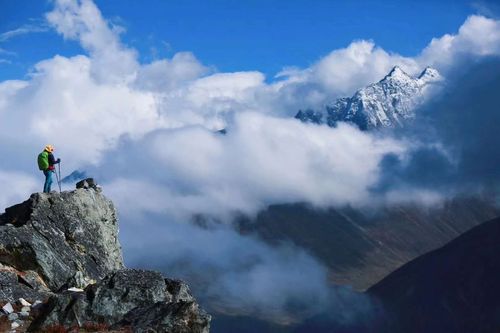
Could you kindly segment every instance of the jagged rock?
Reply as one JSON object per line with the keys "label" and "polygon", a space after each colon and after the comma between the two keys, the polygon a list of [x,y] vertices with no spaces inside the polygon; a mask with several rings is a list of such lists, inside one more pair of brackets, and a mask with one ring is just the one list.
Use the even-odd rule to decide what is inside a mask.
{"label": "jagged rock", "polygon": [[33,271],[32,275],[27,282],[32,288],[41,289],[34,281],[39,281],[54,293],[64,287],[77,285],[84,279],[89,281],[103,278],[106,274],[123,267],[121,248],[117,238],[118,232],[116,213],[112,202],[92,188],[59,193],[37,193],[32,195],[29,200],[7,209],[1,217],[0,236],[0,263],[13,268],[18,271]]}
{"label": "jagged rock", "polygon": [[87,178],[85,179],[80,181],[76,183],[76,188],[78,189],[82,188],[84,189],[88,189],[92,188],[95,190],[100,190],[100,189],[95,182],[93,178]]}
{"label": "jagged rock", "polygon": [[33,289],[22,282],[22,279],[17,275],[15,271],[0,271],[0,300],[8,301],[13,302],[20,297],[31,299],[45,299],[51,296],[52,293],[41,290]]}
{"label": "jagged rock", "polygon": [[72,293],[68,292],[52,297],[46,305],[38,319],[31,324],[29,331],[35,331],[56,324],[68,326],[76,325],[81,326],[88,322],[103,323],[116,329],[131,326],[135,332],[208,332],[210,316],[200,309],[191,295],[187,286],[180,281],[163,278],[161,274],[156,272],[130,269],[123,269],[108,276],[97,284],[88,286],[85,293]]}
{"label": "jagged rock", "polygon": [[[29,331],[35,332],[52,325],[69,327],[89,325],[114,325],[118,329],[131,326],[136,332],[182,332],[205,333],[209,331],[210,317],[198,305],[183,282],[164,278],[160,273],[140,270],[124,269],[121,249],[118,239],[118,224],[113,203],[101,194],[101,188],[90,178],[78,183],[76,190],[68,192],[36,193],[23,203],[7,208],[0,218],[0,302],[17,302],[24,307],[18,315],[9,303],[4,306],[4,312],[11,315],[11,321],[20,317],[33,321],[22,325],[29,326]],[[147,314],[142,318],[137,317],[138,313]]]}
{"label": "jagged rock", "polygon": [[210,317],[206,315],[199,315],[199,309],[197,304],[193,302],[187,302],[181,301],[176,303],[169,303],[159,302],[146,307],[137,309],[126,314],[124,319],[114,327],[132,327],[133,331],[137,333],[156,332],[186,333],[203,333],[208,332],[208,328]]}

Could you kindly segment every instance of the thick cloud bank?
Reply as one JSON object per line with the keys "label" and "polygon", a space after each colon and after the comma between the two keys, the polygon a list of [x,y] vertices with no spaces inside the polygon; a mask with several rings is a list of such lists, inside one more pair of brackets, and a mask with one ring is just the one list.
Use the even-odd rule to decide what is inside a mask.
{"label": "thick cloud bank", "polygon": [[387,155],[382,162],[383,175],[378,185],[380,190],[396,189],[401,190],[417,188],[448,193],[485,191],[496,196],[500,188],[500,173],[498,166],[500,159],[499,145],[500,114],[497,93],[500,89],[500,57],[483,58],[483,60],[455,76],[444,92],[425,105],[418,113],[420,116],[415,126],[402,133],[406,138],[419,143],[400,156]]}
{"label": "thick cloud bank", "polygon": [[[371,41],[361,40],[331,52],[308,68],[286,68],[267,84],[264,74],[257,71],[222,73],[199,61],[191,52],[179,52],[171,58],[141,64],[137,51],[122,43],[123,28],[110,24],[91,0],[58,0],[46,17],[48,23],[62,38],[79,43],[85,52],[71,57],[58,56],[38,62],[25,80],[0,82],[0,152],[4,157],[0,162],[0,205],[5,206],[23,200],[32,192],[40,190],[43,180],[33,160],[45,143],[56,145],[56,155],[63,158],[63,174],[81,168],[99,179],[121,212],[123,245],[128,264],[152,266],[190,279],[202,295],[221,311],[284,318],[300,314],[312,315],[325,308],[340,309],[337,300],[353,300],[364,310],[365,302],[345,295],[343,289],[330,289],[325,268],[308,254],[288,244],[272,247],[254,238],[240,235],[228,225],[199,226],[188,222],[201,213],[217,220],[228,220],[236,213],[254,213],[270,204],[303,201],[319,206],[368,204],[383,199],[433,201],[449,191],[449,185],[464,179],[467,185],[494,184],[498,177],[495,133],[498,117],[492,96],[498,88],[498,71],[487,64],[461,79],[456,79],[472,64],[500,54],[500,21],[480,16],[470,16],[457,32],[433,39],[416,57],[406,57],[384,50]],[[396,64],[413,75],[428,65],[434,66],[453,82],[448,96],[429,105],[426,114],[432,122],[432,132],[415,130],[413,136],[366,133],[346,124],[331,128],[300,123],[290,118],[299,108],[317,106],[380,79]],[[226,135],[216,132],[223,128],[229,129]]]}

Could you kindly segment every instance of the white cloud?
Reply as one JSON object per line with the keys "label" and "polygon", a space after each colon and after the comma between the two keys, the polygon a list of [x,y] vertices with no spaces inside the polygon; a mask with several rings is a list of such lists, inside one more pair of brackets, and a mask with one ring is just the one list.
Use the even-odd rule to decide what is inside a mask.
{"label": "white cloud", "polygon": [[119,33],[123,30],[119,28],[114,29],[102,16],[99,10],[91,0],[59,0],[55,2],[55,9],[46,15],[48,22],[54,26],[57,31],[65,38],[79,41],[81,45],[90,55],[92,59],[91,68],[91,72],[99,82],[114,83],[129,83],[135,78],[138,67],[136,51],[122,45],[119,38]]}
{"label": "white cloud", "polygon": [[[7,207],[27,200],[26,193],[30,193],[40,191],[43,189],[43,183],[38,182],[30,175],[12,170],[0,170],[0,184],[2,184],[2,191],[0,191],[0,207]],[[8,191],[4,190],[8,188]]]}
{"label": "white cloud", "polygon": [[335,50],[310,67],[304,70],[286,71],[277,75],[280,77],[287,77],[290,83],[295,83],[311,85],[315,85],[324,91],[326,96],[336,95],[341,96],[351,95],[355,90],[361,87],[377,81],[387,74],[392,67],[398,65],[410,73],[416,73],[420,67],[414,59],[401,56],[397,54],[391,54],[376,46],[373,41],[360,40],[353,42],[346,48]]}
{"label": "white cloud", "polygon": [[469,17],[460,28],[457,35],[447,34],[439,38],[434,38],[417,59],[422,63],[426,63],[439,68],[445,71],[464,58],[496,55],[500,55],[500,21],[480,16],[475,15]]}
{"label": "white cloud", "polygon": [[[199,127],[194,127],[177,130],[158,131],[137,143],[133,150],[127,149],[109,157],[99,168],[104,177],[113,179],[109,173],[128,175],[127,168],[135,168],[134,160],[147,161],[141,168],[140,182],[119,180],[106,186],[118,201],[135,202],[134,208],[147,210],[157,206],[158,212],[169,212],[180,220],[188,219],[190,215],[199,213],[223,218],[236,211],[251,214],[271,203],[307,201],[319,206],[351,204],[364,204],[369,198],[369,188],[377,182],[380,162],[386,153],[401,154],[405,147],[396,141],[372,136],[343,123],[334,129],[305,124],[291,119],[282,119],[263,115],[259,113],[242,113],[237,115],[228,135],[220,135]],[[146,203],[134,197],[137,192],[146,194]],[[141,190],[124,191],[127,186]],[[127,208],[133,205],[122,204]],[[157,201],[153,197],[163,198]]]}

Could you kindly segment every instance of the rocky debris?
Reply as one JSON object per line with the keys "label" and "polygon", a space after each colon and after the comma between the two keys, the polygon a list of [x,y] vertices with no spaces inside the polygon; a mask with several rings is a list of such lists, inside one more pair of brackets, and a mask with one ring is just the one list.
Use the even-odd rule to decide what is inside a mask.
{"label": "rocky debris", "polygon": [[[25,331],[26,327],[24,326],[26,322],[32,320],[32,305],[23,298],[19,298],[16,302],[9,302],[3,305],[2,310],[0,313],[0,318],[2,318],[2,322],[0,325],[0,329],[4,329],[10,328],[11,332],[16,332],[18,329],[23,332]],[[41,301],[37,301],[37,305],[41,303]]]}
{"label": "rocky debris", "polygon": [[52,297],[41,311],[41,315],[29,326],[29,331],[36,331],[57,324],[61,324],[68,327],[76,325],[80,327],[90,322],[100,323],[115,329],[130,327],[135,332],[182,332],[203,333],[209,331],[210,316],[200,309],[198,305],[190,294],[187,285],[182,282],[163,278],[160,273],[148,271],[128,269],[123,269],[108,276],[98,283],[87,287],[84,293],[78,293],[66,292]]}
{"label": "rocky debris", "polygon": [[27,201],[6,209],[0,218],[0,301],[13,329],[24,329],[29,325],[28,330],[34,332],[54,326],[79,327],[98,325],[115,329],[131,327],[134,332],[208,332],[211,318],[198,305],[190,293],[188,286],[180,281],[165,278],[158,272],[128,269],[124,268],[121,249],[118,239],[118,223],[113,203],[102,194],[101,188],[90,178],[77,183],[77,189],[69,192],[35,193]]}

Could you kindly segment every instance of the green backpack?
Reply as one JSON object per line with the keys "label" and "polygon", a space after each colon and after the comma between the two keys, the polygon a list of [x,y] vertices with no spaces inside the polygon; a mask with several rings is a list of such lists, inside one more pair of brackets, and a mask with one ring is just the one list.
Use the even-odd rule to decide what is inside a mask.
{"label": "green backpack", "polygon": [[44,151],[39,154],[38,157],[38,165],[39,169],[43,171],[48,169],[49,165],[48,154],[48,152],[44,150]]}

